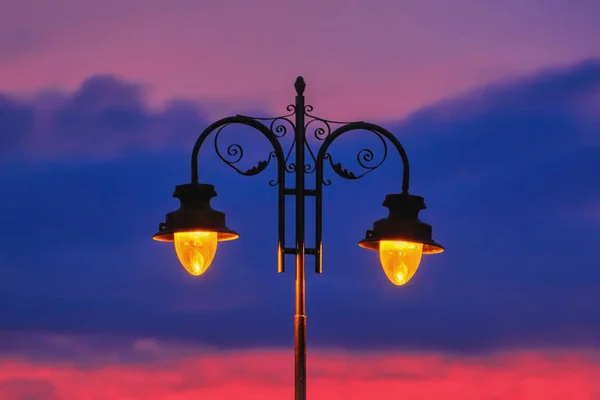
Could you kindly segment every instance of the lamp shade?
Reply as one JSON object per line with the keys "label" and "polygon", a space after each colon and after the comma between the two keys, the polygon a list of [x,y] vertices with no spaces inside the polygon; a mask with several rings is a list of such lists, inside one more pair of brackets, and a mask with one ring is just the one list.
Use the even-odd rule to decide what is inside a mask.
{"label": "lamp shade", "polygon": [[173,197],[180,199],[180,208],[167,214],[165,222],[159,224],[159,231],[153,237],[154,240],[165,242],[174,242],[174,233],[183,232],[216,232],[218,241],[224,241],[236,239],[239,237],[238,233],[227,228],[225,221],[225,213],[212,209],[210,205],[210,200],[217,195],[213,185],[196,183],[191,183],[176,186]]}
{"label": "lamp shade", "polygon": [[444,248],[432,239],[432,226],[419,220],[418,215],[420,211],[426,208],[423,197],[406,194],[387,194],[382,206],[389,208],[389,213],[388,217],[374,222],[373,229],[366,232],[366,237],[359,242],[359,246],[368,249],[375,250],[379,250],[380,241],[397,241],[419,243],[423,244],[422,254],[432,254],[444,252]]}

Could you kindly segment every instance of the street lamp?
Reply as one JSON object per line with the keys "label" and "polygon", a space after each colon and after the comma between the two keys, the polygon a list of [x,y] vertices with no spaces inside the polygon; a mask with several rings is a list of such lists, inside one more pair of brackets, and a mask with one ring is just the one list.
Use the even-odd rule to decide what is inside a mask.
{"label": "street lamp", "polygon": [[[442,252],[444,248],[433,240],[431,226],[419,220],[418,213],[426,207],[422,197],[409,194],[409,163],[405,150],[395,136],[380,126],[362,121],[349,123],[326,120],[312,115],[313,107],[305,104],[304,93],[306,85],[302,77],[298,77],[294,85],[296,92],[295,103],[287,107],[289,114],[273,118],[257,118],[239,115],[218,120],[205,129],[197,140],[192,152],[191,183],[176,186],[173,197],[180,199],[180,208],[167,214],[165,222],[159,224],[159,231],[152,237],[155,241],[174,242],[177,257],[191,275],[201,275],[208,269],[215,255],[218,242],[237,239],[240,235],[226,226],[224,213],[211,208],[210,200],[217,195],[213,185],[199,183],[197,163],[199,150],[209,135],[215,131],[214,147],[219,158],[243,176],[252,176],[264,171],[274,158],[277,168],[277,178],[269,184],[278,188],[278,272],[284,272],[285,255],[296,255],[295,370],[295,400],[306,400],[306,324],[305,301],[305,255],[315,256],[315,273],[322,273],[322,188],[332,183],[324,178],[324,165],[327,160],[334,172],[343,178],[355,180],[378,168],[387,157],[386,139],[397,149],[403,163],[402,192],[398,194],[388,194],[382,204],[389,209],[389,216],[374,222],[372,230],[367,230],[365,238],[358,243],[360,247],[378,251],[381,264],[386,275],[394,285],[403,285],[411,279],[420,264],[422,255]],[[223,128],[233,124],[247,125],[262,133],[271,144],[273,149],[267,158],[248,170],[241,169],[236,165],[243,157],[243,148],[237,144],[228,145],[225,156],[219,148],[218,138]],[[380,162],[374,163],[374,152],[368,148],[358,152],[357,161],[364,171],[357,175],[334,161],[328,150],[334,140],[345,133],[357,130],[368,131],[377,136],[383,145],[384,153]],[[306,197],[314,197],[316,202],[315,247],[305,247],[305,201]],[[285,196],[295,197],[295,247],[285,246]],[[312,131],[314,138],[322,142],[316,155],[306,137],[312,123],[322,124]],[[286,135],[289,126],[293,131],[293,142],[287,153],[283,150],[280,139]],[[315,189],[305,188],[305,175],[316,173]],[[286,174],[293,174],[295,179],[294,189],[286,186]],[[294,149],[296,158],[289,160]],[[339,126],[332,131],[331,125]]]}

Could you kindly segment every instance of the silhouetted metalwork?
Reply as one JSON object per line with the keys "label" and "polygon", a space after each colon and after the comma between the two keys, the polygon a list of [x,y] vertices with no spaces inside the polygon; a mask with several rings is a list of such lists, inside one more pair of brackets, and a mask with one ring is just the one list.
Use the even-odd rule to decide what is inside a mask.
{"label": "silhouetted metalwork", "polygon": [[[390,215],[386,218],[375,222],[373,230],[368,230],[360,245],[370,249],[378,249],[380,240],[415,240],[424,244],[423,252],[435,253],[444,249],[431,238],[431,226],[418,220],[418,212],[426,207],[422,197],[409,195],[409,163],[405,150],[395,136],[381,126],[363,121],[343,122],[324,119],[313,115],[313,106],[305,104],[304,93],[306,86],[303,77],[298,77],[294,85],[296,92],[295,103],[287,106],[288,114],[272,118],[261,118],[239,115],[218,120],[209,126],[200,134],[193,148],[191,162],[191,183],[177,186],[174,196],[182,200],[180,209],[167,214],[166,222],[160,224],[158,233],[153,237],[157,240],[173,241],[173,233],[198,228],[217,232],[220,240],[236,239],[237,233],[226,227],[224,214],[211,208],[208,201],[216,195],[213,186],[199,183],[198,162],[199,151],[209,136],[214,133],[213,145],[217,156],[226,164],[240,174],[246,176],[255,176],[266,170],[272,163],[276,165],[276,177],[268,183],[277,187],[278,205],[278,272],[285,272],[285,255],[296,255],[295,371],[295,400],[306,400],[306,320],[305,297],[305,255],[315,256],[315,271],[322,274],[322,209],[323,186],[331,186],[331,181],[323,178],[326,163],[335,174],[345,179],[357,180],[379,168],[388,157],[390,143],[400,157],[403,167],[400,193],[387,195],[384,205],[390,209]],[[221,135],[224,129],[235,125],[247,126],[262,134],[272,146],[263,158],[251,164],[249,169],[240,166],[245,154],[239,143],[224,144]],[[356,158],[360,171],[347,168],[329,152],[330,146],[341,136],[352,131],[363,131],[374,136],[379,144],[380,154],[370,148],[364,148],[357,152]],[[292,196],[295,200],[295,244],[292,248],[285,245],[285,196]],[[315,242],[313,247],[305,247],[305,202],[307,197],[314,197],[316,205],[315,220]],[[315,188],[306,188],[305,176],[315,173]],[[284,150],[282,143],[288,133],[293,134],[292,143]],[[293,187],[287,187],[286,175],[294,175]]]}
{"label": "silhouetted metalwork", "polygon": [[[359,151],[356,157],[358,164],[364,171],[357,173],[346,168],[339,162],[335,162],[333,157],[328,151],[322,154],[323,159],[328,161],[333,171],[342,178],[353,180],[361,178],[381,166],[387,158],[388,151],[387,138],[398,148],[404,161],[405,157],[404,151],[399,144],[390,139],[390,133],[378,126],[361,121],[353,122],[345,122],[329,120],[314,116],[310,113],[314,108],[308,104],[304,109],[304,118],[309,118],[304,125],[303,134],[305,147],[311,160],[303,165],[305,175],[315,173],[318,162],[317,157],[320,153],[313,151],[313,144],[309,140],[313,137],[320,142],[325,142],[334,132],[336,137],[345,132],[352,130],[363,130],[371,132],[381,143],[383,153],[379,161],[371,165],[375,157],[375,152],[369,148],[365,148]],[[215,151],[221,160],[240,174],[246,176],[256,175],[265,170],[273,159],[277,159],[277,150],[271,151],[266,159],[258,161],[254,167],[246,170],[239,169],[236,165],[244,158],[244,151],[241,145],[237,143],[229,144],[223,152],[220,146],[219,137],[225,127],[236,124],[258,127],[249,123],[250,120],[263,123],[263,129],[258,129],[272,142],[286,136],[289,130],[294,132],[297,126],[288,118],[295,116],[297,112],[296,105],[288,105],[287,110],[291,112],[283,116],[269,118],[240,115],[224,119],[222,124],[218,124],[220,121],[208,128],[205,133],[215,131],[214,144]],[[285,173],[295,173],[297,169],[296,163],[290,160],[298,139],[294,137],[283,158]],[[342,125],[341,127],[332,132],[332,125]],[[324,180],[323,184],[327,186],[331,184],[331,180]],[[275,186],[280,182],[276,180],[269,183]],[[264,127],[268,129],[269,134],[265,133]],[[322,126],[311,126],[316,123]],[[202,143],[205,139],[201,135]],[[406,160],[405,167],[409,164]],[[268,122],[268,126],[262,122]],[[404,174],[408,176],[408,171]]]}

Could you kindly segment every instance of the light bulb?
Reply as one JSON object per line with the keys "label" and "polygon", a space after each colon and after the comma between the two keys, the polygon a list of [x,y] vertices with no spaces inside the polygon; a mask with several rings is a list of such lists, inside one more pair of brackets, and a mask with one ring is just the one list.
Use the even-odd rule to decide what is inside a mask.
{"label": "light bulb", "polygon": [[176,232],[174,235],[174,241],[176,253],[182,265],[191,275],[198,276],[202,274],[207,270],[214,258],[217,247],[217,232]]}
{"label": "light bulb", "polygon": [[389,280],[394,284],[400,286],[406,284],[414,275],[421,261],[423,244],[403,241],[380,241],[379,248],[380,261],[384,271]]}

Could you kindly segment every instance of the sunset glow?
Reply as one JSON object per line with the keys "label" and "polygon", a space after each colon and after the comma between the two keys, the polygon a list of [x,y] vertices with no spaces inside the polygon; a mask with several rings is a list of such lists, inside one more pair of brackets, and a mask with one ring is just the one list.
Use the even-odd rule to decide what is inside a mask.
{"label": "sunset glow", "polygon": [[[409,400],[427,399],[472,400],[490,399],[507,400],[530,400],[593,399],[600,395],[600,382],[596,379],[600,371],[600,362],[597,354],[585,352],[514,352],[483,357],[447,356],[428,353],[354,353],[317,350],[312,352],[308,366],[310,382],[308,395],[314,400],[361,400],[367,398],[382,400],[393,400],[399,397]],[[0,395],[4,399],[20,399],[30,395],[46,399],[117,400],[134,399],[160,400],[169,399],[184,400],[202,398],[218,399],[239,398],[274,400],[288,397],[292,389],[292,355],[289,351],[276,349],[255,351],[218,352],[173,359],[163,353],[162,360],[149,362],[105,362],[97,364],[66,362],[48,363],[16,358],[0,360]]]}
{"label": "sunset glow", "polygon": [[[294,398],[294,338],[295,314],[294,289],[306,281],[307,400],[600,400],[600,272],[597,253],[600,231],[600,0],[374,0],[232,1],[154,0],[0,0],[0,400],[278,400]],[[435,231],[433,241],[414,213],[395,213],[380,200],[406,193],[427,199],[422,217]],[[332,121],[363,121],[382,126],[402,144],[376,130],[343,131],[325,151],[323,169],[315,173],[318,149],[341,124]],[[305,162],[295,164],[295,118],[292,112],[305,106]],[[220,131],[202,135],[218,119],[240,114],[258,117],[265,129],[226,123]],[[304,170],[305,209],[295,213],[294,189],[303,187],[291,173]],[[203,182],[206,200],[196,201],[199,191],[191,191],[189,205],[172,188],[192,186]],[[295,274],[296,248],[307,250],[305,275]],[[305,244],[296,242],[295,217],[305,214]],[[285,197],[285,224],[279,224],[278,197]],[[199,136],[204,141],[195,165],[189,166]],[[294,81],[305,83],[304,98],[297,96]],[[314,200],[320,186],[323,202]],[[314,214],[322,206],[322,221]]]}

